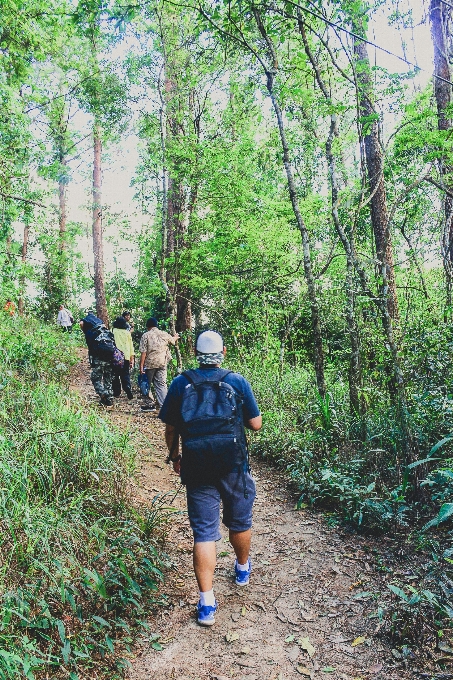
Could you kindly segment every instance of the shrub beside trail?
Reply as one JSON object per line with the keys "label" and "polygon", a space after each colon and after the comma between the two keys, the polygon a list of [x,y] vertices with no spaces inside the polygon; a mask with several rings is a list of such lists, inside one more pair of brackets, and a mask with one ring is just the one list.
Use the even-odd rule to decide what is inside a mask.
{"label": "shrub beside trail", "polygon": [[156,590],[162,577],[159,557],[151,536],[152,528],[145,514],[126,500],[126,486],[134,467],[134,453],[128,443],[127,435],[114,430],[97,410],[89,411],[67,387],[69,369],[76,361],[75,340],[39,324],[35,319],[3,318],[0,330],[0,351],[3,370],[0,385],[0,678],[81,677],[97,677],[109,668],[110,679],[127,663],[121,657],[145,611],[157,601]]}

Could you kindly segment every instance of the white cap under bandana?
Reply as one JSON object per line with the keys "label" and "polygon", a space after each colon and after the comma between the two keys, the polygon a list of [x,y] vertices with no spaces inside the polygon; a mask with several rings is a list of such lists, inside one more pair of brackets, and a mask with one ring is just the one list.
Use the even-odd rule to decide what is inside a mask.
{"label": "white cap under bandana", "polygon": [[202,332],[198,337],[196,344],[196,349],[198,353],[205,354],[216,354],[223,351],[223,341],[222,336],[218,333],[209,329],[208,331]]}

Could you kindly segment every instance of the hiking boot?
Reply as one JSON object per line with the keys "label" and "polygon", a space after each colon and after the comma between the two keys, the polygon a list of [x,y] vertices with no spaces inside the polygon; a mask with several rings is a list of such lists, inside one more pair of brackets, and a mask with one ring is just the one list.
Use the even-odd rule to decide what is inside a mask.
{"label": "hiking boot", "polygon": [[113,399],[104,395],[102,395],[100,399],[102,405],[107,406],[109,407],[114,405]]}
{"label": "hiking boot", "polygon": [[237,559],[235,565],[235,581],[236,585],[240,586],[244,586],[248,585],[252,568],[251,561],[252,560],[248,559],[248,569],[243,571],[238,569],[237,564]]}
{"label": "hiking boot", "polygon": [[128,392],[127,391],[127,396],[128,400],[130,400],[134,399],[134,395],[133,395],[132,391]]}
{"label": "hiking boot", "polygon": [[142,406],[141,407],[141,411],[146,412],[154,411],[156,410],[156,406],[152,404],[146,404]]}
{"label": "hiking boot", "polygon": [[214,606],[210,606],[208,605],[202,606],[199,600],[197,607],[197,624],[204,626],[212,626],[215,622],[215,614],[218,608],[218,604],[216,600]]}

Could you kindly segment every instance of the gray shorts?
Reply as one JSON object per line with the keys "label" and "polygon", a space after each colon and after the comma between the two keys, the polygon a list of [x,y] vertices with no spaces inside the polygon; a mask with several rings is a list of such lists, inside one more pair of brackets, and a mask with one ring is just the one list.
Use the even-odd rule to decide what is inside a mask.
{"label": "gray shorts", "polygon": [[250,529],[252,525],[252,509],[256,494],[255,483],[250,473],[245,473],[245,477],[248,497],[244,498],[244,474],[240,471],[234,471],[220,479],[215,485],[187,486],[187,504],[189,518],[194,537],[194,542],[206,542],[219,540],[221,536],[219,529],[220,517],[220,500],[223,504],[223,524],[234,532],[241,532]]}

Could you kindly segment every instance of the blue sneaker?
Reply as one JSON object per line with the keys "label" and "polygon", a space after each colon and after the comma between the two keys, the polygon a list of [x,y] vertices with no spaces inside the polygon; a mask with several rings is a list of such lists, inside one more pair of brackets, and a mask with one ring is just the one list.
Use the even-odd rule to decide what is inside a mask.
{"label": "blue sneaker", "polygon": [[218,604],[216,600],[214,606],[210,606],[208,605],[202,606],[199,600],[197,607],[197,624],[204,626],[212,626],[215,622],[215,614],[218,608]]}
{"label": "blue sneaker", "polygon": [[248,569],[243,571],[238,569],[237,564],[237,559],[235,565],[235,581],[236,585],[243,586],[248,585],[252,568],[251,561],[252,560],[248,559]]}

